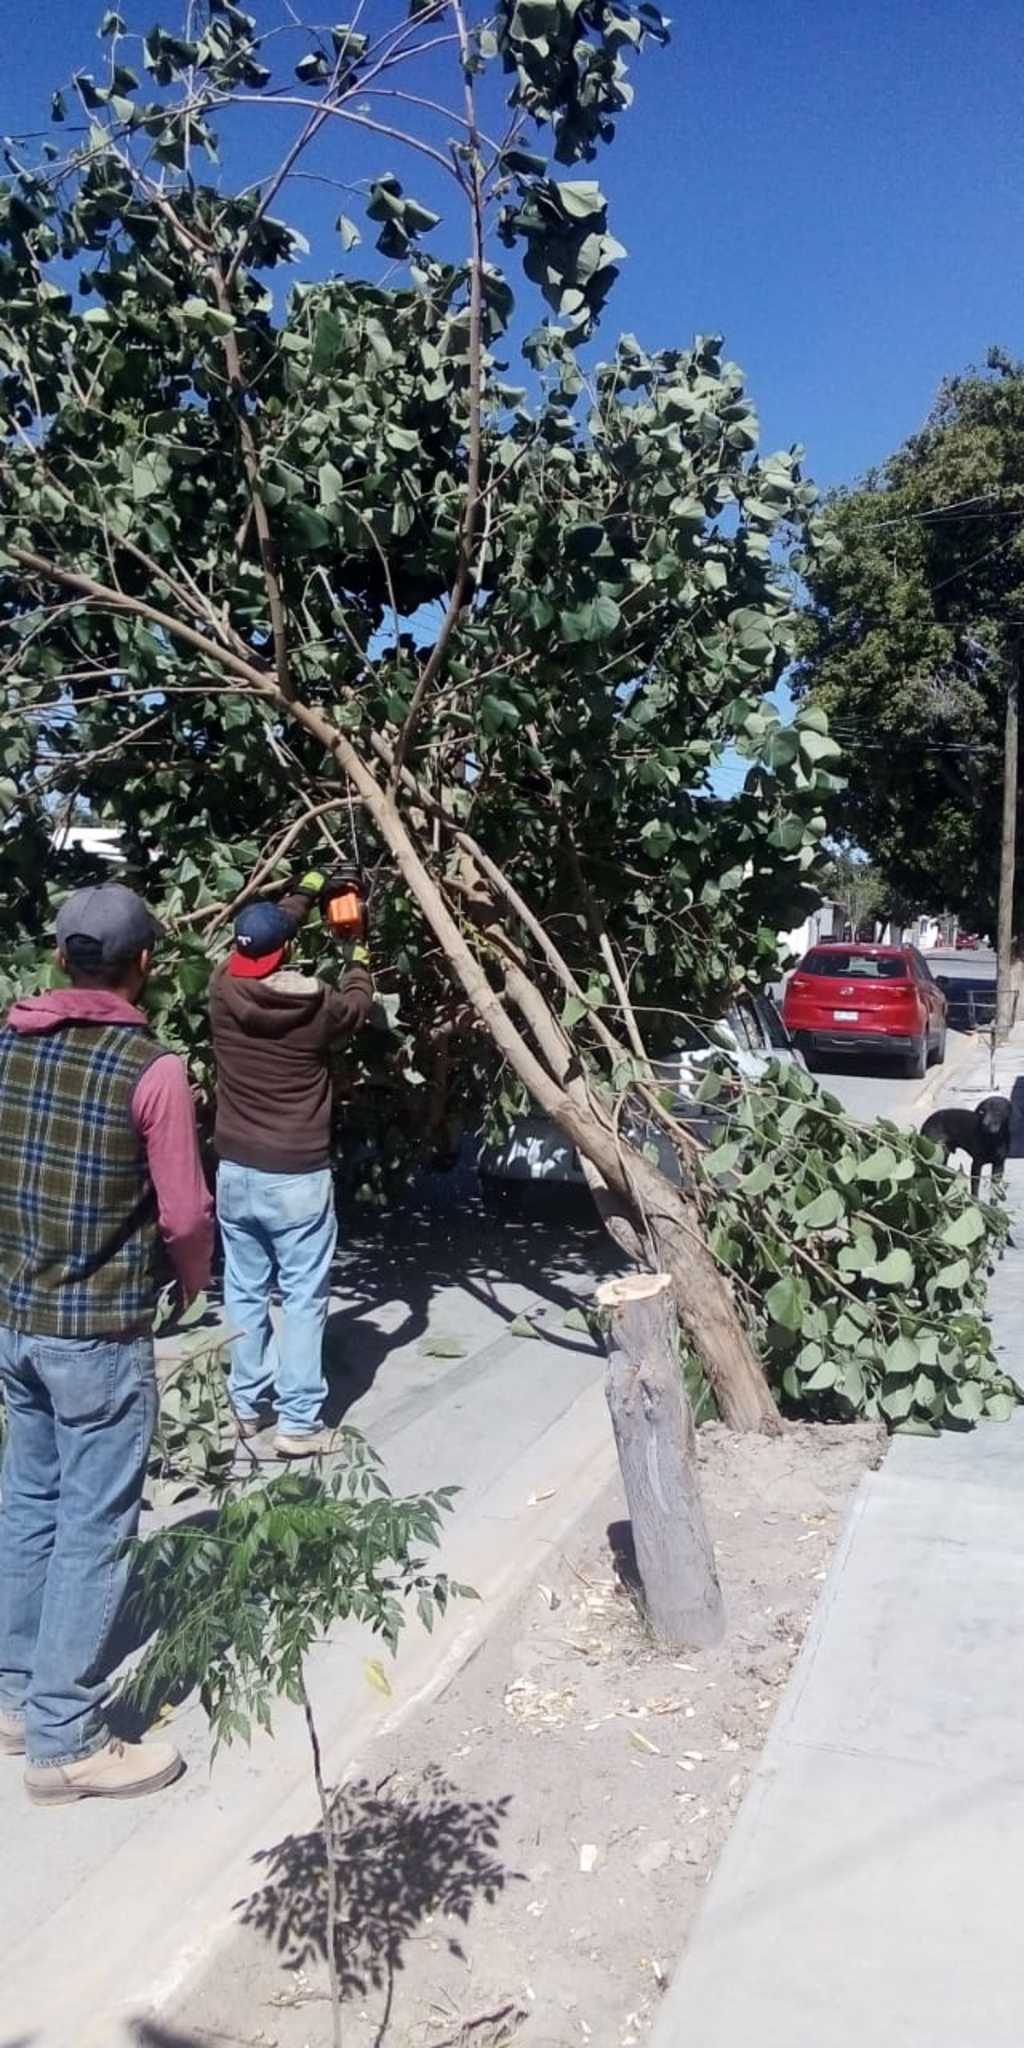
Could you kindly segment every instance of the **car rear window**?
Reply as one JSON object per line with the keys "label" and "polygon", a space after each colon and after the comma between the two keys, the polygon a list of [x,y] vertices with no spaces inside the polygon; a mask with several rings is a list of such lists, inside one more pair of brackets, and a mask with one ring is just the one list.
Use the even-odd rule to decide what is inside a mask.
{"label": "car rear window", "polygon": [[877,955],[836,949],[829,951],[817,951],[809,953],[801,964],[798,973],[825,977],[860,978],[867,980],[894,980],[907,978],[907,964],[900,955]]}

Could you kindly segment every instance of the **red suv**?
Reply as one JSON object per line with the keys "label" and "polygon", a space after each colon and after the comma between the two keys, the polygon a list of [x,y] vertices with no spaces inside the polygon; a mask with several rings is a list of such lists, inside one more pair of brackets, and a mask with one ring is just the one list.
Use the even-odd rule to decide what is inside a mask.
{"label": "red suv", "polygon": [[915,947],[838,943],[817,945],[806,954],[788,982],[783,1005],[784,1023],[812,1066],[817,1054],[868,1052],[902,1057],[909,1075],[923,1077],[927,1064],[944,1062],[946,1047],[946,998],[934,980],[922,955]]}

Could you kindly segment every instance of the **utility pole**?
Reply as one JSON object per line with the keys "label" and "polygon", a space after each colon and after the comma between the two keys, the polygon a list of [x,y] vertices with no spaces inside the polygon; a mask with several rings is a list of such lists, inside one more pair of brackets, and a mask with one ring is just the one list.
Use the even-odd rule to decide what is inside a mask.
{"label": "utility pole", "polygon": [[1024,639],[1020,623],[1014,622],[1010,636],[1004,736],[1003,806],[998,909],[997,948],[996,1035],[1000,1042],[1008,1036],[1013,1020],[1013,998],[1012,975],[1015,926],[1015,882],[1019,757],[1019,694]]}

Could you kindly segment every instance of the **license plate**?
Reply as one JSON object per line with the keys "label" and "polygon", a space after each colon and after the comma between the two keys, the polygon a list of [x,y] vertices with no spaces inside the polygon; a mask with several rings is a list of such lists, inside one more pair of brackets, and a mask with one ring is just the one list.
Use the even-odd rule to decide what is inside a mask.
{"label": "license plate", "polygon": [[859,1014],[856,1010],[838,1009],[834,1009],[833,1014],[835,1021],[857,1021]]}

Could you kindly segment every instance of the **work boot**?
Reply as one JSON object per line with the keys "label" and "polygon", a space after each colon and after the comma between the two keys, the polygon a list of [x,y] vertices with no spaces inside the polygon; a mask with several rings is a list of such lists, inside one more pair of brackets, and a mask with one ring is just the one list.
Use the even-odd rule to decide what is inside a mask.
{"label": "work boot", "polygon": [[0,1755],[19,1756],[25,1754],[25,1734],[23,1721],[16,1716],[0,1709]]}
{"label": "work boot", "polygon": [[236,1414],[234,1419],[236,1435],[241,1440],[245,1441],[253,1438],[262,1433],[271,1426],[271,1419],[266,1417],[244,1417]]}
{"label": "work boot", "polygon": [[279,1430],[274,1439],[274,1450],[279,1456],[292,1459],[308,1458],[328,1453],[336,1448],[336,1433],[326,1427],[311,1432],[295,1434]]}
{"label": "work boot", "polygon": [[29,1799],[36,1804],[66,1803],[92,1797],[122,1799],[143,1796],[166,1786],[179,1776],[185,1764],[173,1745],[159,1742],[136,1744],[111,1739],[106,1745],[86,1757],[64,1764],[30,1764],[25,1773],[25,1784]]}

